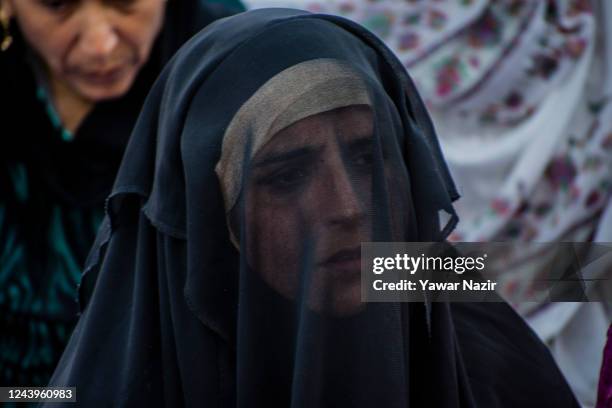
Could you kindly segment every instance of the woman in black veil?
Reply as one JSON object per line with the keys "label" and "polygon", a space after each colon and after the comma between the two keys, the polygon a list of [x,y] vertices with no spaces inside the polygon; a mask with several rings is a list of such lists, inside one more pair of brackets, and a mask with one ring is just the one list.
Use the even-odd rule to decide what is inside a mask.
{"label": "woman in black veil", "polygon": [[[362,303],[360,288],[360,243],[368,241],[443,241],[457,221],[451,204],[458,196],[442,158],[431,122],[406,72],[382,43],[361,27],[340,18],[279,9],[250,12],[219,22],[192,39],[169,64],[150,94],[133,135],[107,207],[107,216],[91,253],[81,287],[82,316],[52,380],[52,386],[77,386],[76,397],[81,404],[273,407],[513,407],[575,407],[576,402],[543,345],[505,304],[452,306],[442,303]],[[439,226],[440,211],[450,213],[450,223]]]}

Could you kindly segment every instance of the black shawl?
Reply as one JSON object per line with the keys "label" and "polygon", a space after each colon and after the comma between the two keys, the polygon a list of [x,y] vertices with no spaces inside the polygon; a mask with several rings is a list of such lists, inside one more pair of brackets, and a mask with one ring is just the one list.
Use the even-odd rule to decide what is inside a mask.
{"label": "black shawl", "polygon": [[[345,19],[281,9],[247,12],[214,25],[188,42],[167,67],[147,98],[107,205],[107,216],[87,263],[81,294],[83,313],[51,384],[76,386],[79,402],[124,406],[134,405],[276,407],[430,407],[575,406],[575,400],[544,347],[506,304],[456,306],[440,303],[360,303],[355,294],[355,250],[360,241],[442,241],[457,221],[451,204],[458,196],[443,159],[432,124],[410,78],[391,52],[372,34]],[[439,212],[450,213],[450,222],[440,228]]]}

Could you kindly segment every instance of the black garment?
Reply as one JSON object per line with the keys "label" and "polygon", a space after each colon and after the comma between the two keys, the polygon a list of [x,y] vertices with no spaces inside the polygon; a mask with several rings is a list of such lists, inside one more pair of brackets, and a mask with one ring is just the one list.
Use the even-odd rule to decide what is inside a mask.
{"label": "black garment", "polygon": [[0,386],[43,386],[47,384],[75,324],[78,311],[77,299],[77,285],[84,262],[104,213],[104,201],[110,192],[126,145],[148,91],[164,65],[187,39],[212,21],[230,14],[230,10],[218,5],[207,5],[200,1],[179,0],[168,2],[164,25],[148,61],[139,74],[129,92],[119,99],[98,103],[79,128],[73,140],[62,140],[60,127],[55,126],[47,112],[48,107],[41,98],[31,62],[32,56],[15,23],[10,29],[15,39],[9,50],[0,54],[0,236]]}
{"label": "black garment", "polygon": [[[494,307],[500,314],[482,313],[483,305],[453,306],[442,303],[360,303],[355,291],[355,248],[361,241],[443,241],[457,221],[451,203],[458,197],[441,154],[429,116],[403,66],[377,38],[359,26],[341,18],[281,9],[247,12],[214,25],[186,44],[164,71],[146,101],[108,203],[106,217],[87,262],[81,294],[84,311],[50,385],[76,386],[81,404],[169,406],[312,407],[576,407],[576,402],[546,349],[506,304]],[[452,222],[440,229],[439,211],[450,213]],[[541,370],[524,370],[535,354]]]}

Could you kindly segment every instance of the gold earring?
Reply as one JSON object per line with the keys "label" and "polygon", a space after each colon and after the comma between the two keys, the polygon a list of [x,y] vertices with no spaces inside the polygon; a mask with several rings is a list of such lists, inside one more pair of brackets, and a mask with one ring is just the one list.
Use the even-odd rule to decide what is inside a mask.
{"label": "gold earring", "polygon": [[13,38],[10,33],[9,29],[10,25],[10,20],[9,16],[5,12],[5,10],[0,7],[0,24],[2,25],[3,33],[3,37],[0,43],[0,50],[4,52],[4,51],[8,50],[12,43],[13,42]]}

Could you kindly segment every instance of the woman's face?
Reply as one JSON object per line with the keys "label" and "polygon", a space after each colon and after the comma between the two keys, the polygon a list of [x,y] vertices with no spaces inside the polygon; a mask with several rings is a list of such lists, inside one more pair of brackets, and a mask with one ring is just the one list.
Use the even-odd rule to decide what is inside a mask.
{"label": "woman's face", "polygon": [[312,309],[330,311],[335,315],[347,315],[360,310],[360,242],[370,240],[370,229],[373,116],[371,109],[363,104],[325,112],[303,119],[278,132],[253,158],[246,191],[246,232],[249,263],[270,286],[287,298],[296,299],[302,279],[306,279],[305,300]]}
{"label": "woman's face", "polygon": [[52,80],[59,81],[84,99],[93,102],[119,97],[126,93],[130,88],[139,71],[147,60],[156,37],[162,25],[165,0],[0,0],[11,16],[15,17],[21,30],[31,47],[39,54],[46,65]]}

